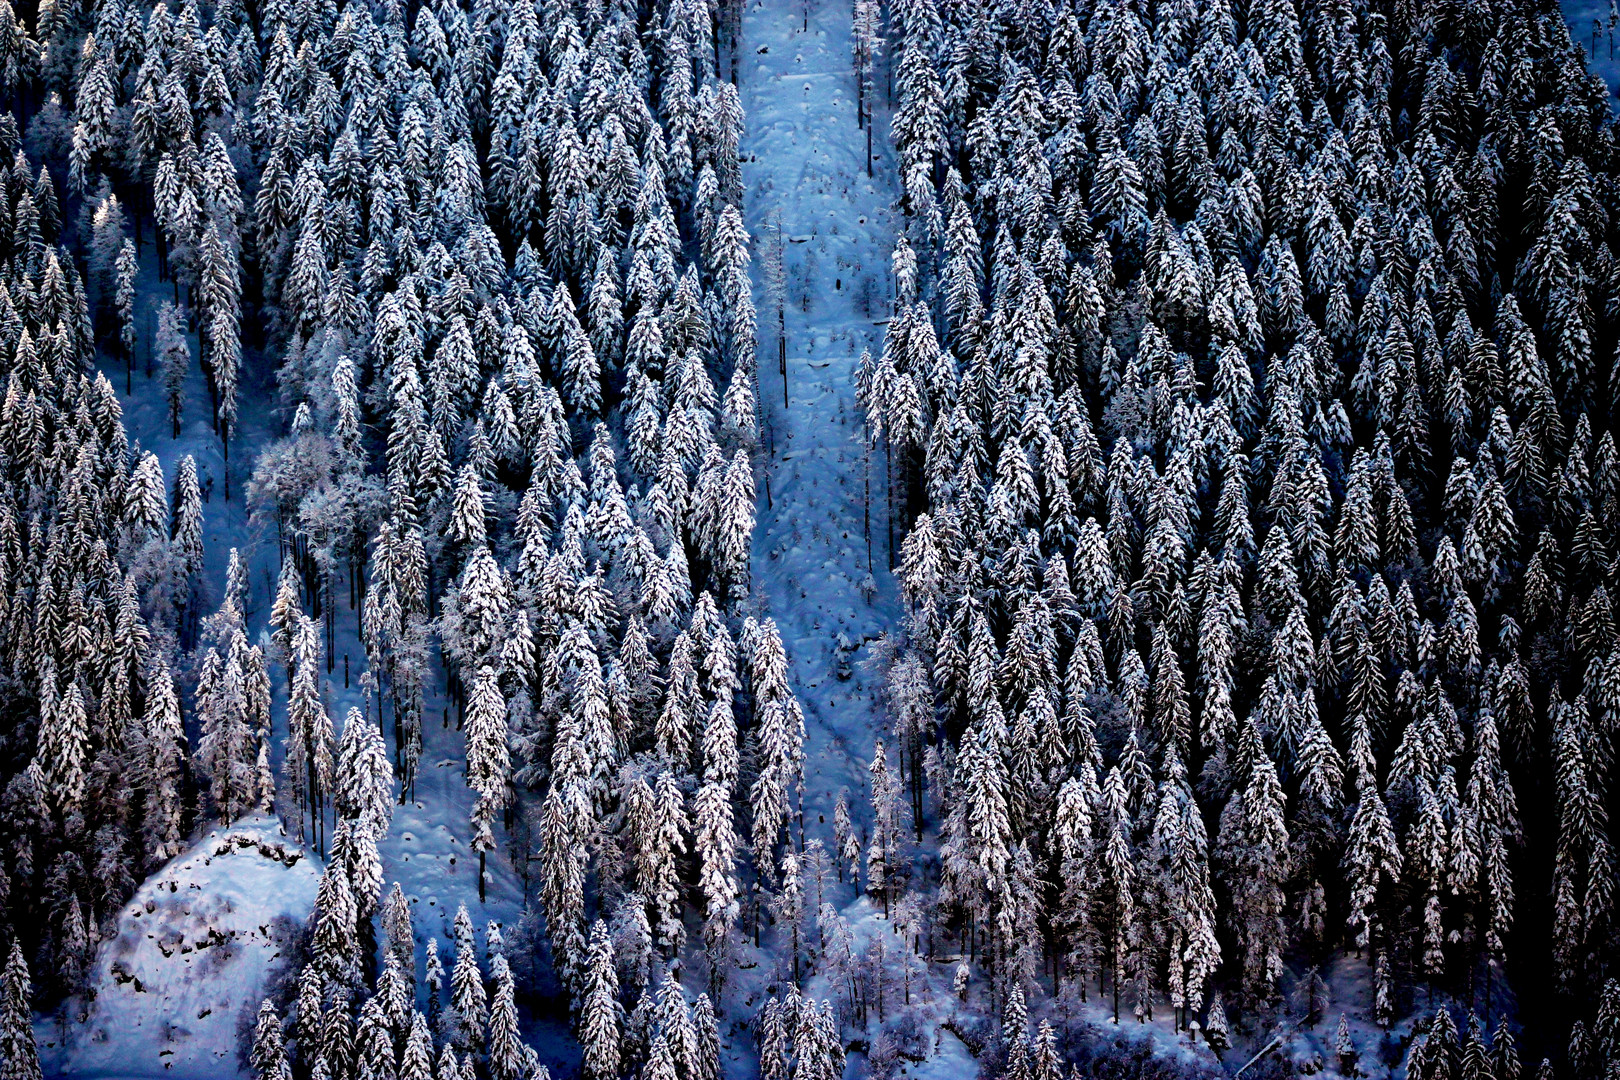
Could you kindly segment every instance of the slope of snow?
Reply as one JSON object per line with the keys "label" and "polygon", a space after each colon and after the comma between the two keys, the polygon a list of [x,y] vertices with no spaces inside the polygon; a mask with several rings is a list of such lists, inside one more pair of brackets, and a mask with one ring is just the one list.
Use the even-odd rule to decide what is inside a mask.
{"label": "slope of snow", "polygon": [[274,818],[256,817],[210,833],[192,849],[149,878],[123,908],[115,937],[101,944],[90,980],[94,997],[83,1005],[84,1022],[68,1024],[66,1048],[59,1044],[61,1029],[53,1022],[41,1026],[42,1054],[50,1072],[89,1077],[193,1077],[204,1080],[242,1075],[238,1050],[245,1024],[250,1026],[270,980],[289,957],[313,906],[320,868],[301,847],[287,842]]}
{"label": "slope of snow", "polygon": [[956,1080],[977,1075],[978,1064],[965,1044],[951,1032],[943,1029],[938,1032],[933,1048],[933,1055],[919,1064],[901,1066],[900,1075],[923,1080]]}
{"label": "slope of snow", "polygon": [[[805,806],[807,834],[829,838],[833,803],[840,788],[850,788],[852,809],[859,812],[873,737],[882,730],[856,662],[851,682],[837,679],[839,636],[855,647],[899,623],[899,600],[886,567],[881,458],[872,455],[872,569],[863,532],[864,429],[853,389],[853,370],[863,347],[878,351],[889,297],[887,253],[892,242],[890,171],[880,159],[874,179],[865,175],[865,133],[857,128],[848,5],[831,0],[817,5],[750,3],[743,20],[742,96],[749,123],[743,146],[748,225],[758,248],[767,242],[772,214],[780,214],[789,286],[786,318],[788,407],[784,409],[773,311],[762,302],[760,318],[761,393],[771,426],[770,499],[760,505],[752,565],[757,591],[782,632],[807,725]],[[859,309],[863,278],[877,299],[869,315]],[[871,603],[862,595],[861,582],[871,570],[877,592]],[[875,150],[881,154],[887,136],[880,110]]]}
{"label": "slope of snow", "polygon": [[[806,721],[804,835],[832,847],[832,816],[838,793],[845,788],[858,828],[870,818],[866,766],[886,722],[874,704],[880,675],[863,664],[876,637],[900,627],[901,606],[889,562],[883,459],[875,448],[868,458],[862,412],[854,396],[854,371],[863,347],[879,353],[892,293],[888,263],[894,240],[894,183],[880,70],[872,177],[866,173],[867,134],[857,124],[850,5],[836,0],[793,4],[750,3],[743,19],[742,98],[749,122],[743,149],[748,225],[760,252],[773,241],[779,219],[788,288],[785,308],[787,406],[778,363],[775,311],[770,307],[759,255],[761,393],[770,426],[769,497],[759,505],[752,571],[762,604],[781,630]],[[938,1079],[975,1076],[979,1066],[963,1043],[940,1026],[957,1012],[950,986],[954,964],[917,961],[909,1007],[899,994],[886,1005],[886,1020],[920,1036],[908,1042],[914,1073]],[[807,896],[811,922],[822,898],[848,919],[858,950],[880,935],[892,957],[907,948],[870,898],[830,879],[823,897]],[[803,992],[818,999],[835,996],[824,976],[809,978]],[[866,1063],[852,1053],[849,1075],[863,1075]],[[868,1044],[885,1025],[872,1010]],[[871,545],[863,529],[869,497]]]}

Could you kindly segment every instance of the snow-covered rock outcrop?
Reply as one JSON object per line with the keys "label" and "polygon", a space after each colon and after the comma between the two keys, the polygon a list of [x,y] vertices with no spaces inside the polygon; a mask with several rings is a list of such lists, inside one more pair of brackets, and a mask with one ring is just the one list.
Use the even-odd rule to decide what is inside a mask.
{"label": "snow-covered rock outcrop", "polygon": [[91,979],[94,998],[85,1002],[86,1022],[68,1026],[68,1042],[52,1071],[75,1076],[228,1078],[242,1074],[238,1051],[241,1022],[256,1011],[267,981],[286,958],[313,906],[320,868],[300,846],[282,842],[275,818],[246,818],[229,829],[217,829],[148,879],[125,906],[114,938],[101,944]]}

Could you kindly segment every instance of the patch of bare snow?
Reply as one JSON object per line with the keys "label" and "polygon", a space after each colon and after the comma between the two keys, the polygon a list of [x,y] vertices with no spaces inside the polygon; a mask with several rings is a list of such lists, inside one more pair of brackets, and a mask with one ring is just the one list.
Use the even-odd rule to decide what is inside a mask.
{"label": "patch of bare snow", "polygon": [[61,1028],[55,1020],[41,1025],[42,1055],[48,1073],[104,1078],[172,1077],[220,1080],[245,1074],[238,1052],[267,986],[288,959],[313,906],[320,868],[299,845],[288,843],[274,817],[251,817],[227,829],[214,828],[189,851],[153,874],[122,909],[115,936],[101,944],[90,979],[91,991],[85,1001],[68,1003],[69,1019],[64,1047]]}

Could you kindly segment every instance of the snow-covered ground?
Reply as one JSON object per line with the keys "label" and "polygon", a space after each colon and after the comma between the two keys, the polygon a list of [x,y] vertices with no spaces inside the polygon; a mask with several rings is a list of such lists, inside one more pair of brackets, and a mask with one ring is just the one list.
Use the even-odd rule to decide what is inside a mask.
{"label": "snow-covered ground", "polygon": [[[866,767],[886,723],[874,703],[880,673],[863,666],[871,641],[900,626],[901,606],[889,564],[884,472],[879,451],[867,456],[862,413],[854,395],[854,370],[863,348],[879,353],[892,295],[889,257],[894,241],[894,173],[888,154],[887,111],[880,69],[872,177],[867,176],[867,135],[858,125],[849,4],[834,0],[804,4],[750,3],[744,14],[741,84],[749,131],[742,144],[749,230],[755,238],[760,319],[761,393],[770,424],[769,502],[762,498],[754,544],[754,577],[764,610],[778,622],[793,665],[794,687],[806,716],[805,836],[832,846],[833,806],[844,788],[857,824],[869,819]],[[932,1030],[909,1074],[940,1079],[975,1076],[978,1064],[959,1039],[938,1027],[956,1008],[949,990],[954,964],[918,962],[911,994],[916,1018]],[[907,947],[871,900],[833,882],[824,896],[849,922],[858,949],[885,934],[885,948],[896,955]],[[787,405],[778,366],[775,310],[770,306],[761,256],[776,237],[779,220],[787,284],[785,312]],[[819,998],[833,993],[820,976],[810,979],[804,992]],[[897,994],[885,1010],[890,1021],[907,1008]],[[869,1039],[882,1027],[873,1009]],[[862,1075],[862,1063],[851,1061],[851,1075]],[[864,529],[869,497],[871,541]]]}
{"label": "snow-covered ground", "polygon": [[[762,301],[760,320],[761,392],[770,420],[769,501],[761,499],[752,570],[767,613],[778,623],[793,666],[794,686],[806,714],[806,834],[830,837],[833,802],[840,788],[850,787],[852,807],[862,799],[873,739],[880,729],[854,652],[852,680],[838,680],[835,651],[841,636],[854,647],[899,624],[899,601],[887,567],[881,457],[873,454],[871,553],[876,594],[869,602],[860,586],[870,570],[863,521],[865,447],[861,412],[854,398],[853,370],[863,348],[879,351],[890,291],[887,261],[891,231],[892,173],[880,155],[873,178],[865,174],[865,135],[857,126],[848,4],[829,0],[809,5],[808,30],[802,5],[750,3],[743,20],[742,96],[749,123],[743,146],[748,226],[759,250],[774,236],[773,215],[780,215],[789,288],[786,309],[788,407],[778,373],[775,313]],[[887,139],[885,125],[873,143],[879,156]],[[863,285],[874,299],[868,312],[861,309]]]}
{"label": "snow-covered ground", "polygon": [[213,831],[146,881],[123,908],[115,936],[100,948],[90,980],[94,998],[70,1008],[66,1025],[54,1017],[39,1025],[42,1059],[48,1074],[111,1078],[168,1076],[204,1080],[238,1075],[241,1034],[250,1028],[266,986],[287,964],[313,906],[320,868],[299,845],[287,843],[275,818],[256,817]]}

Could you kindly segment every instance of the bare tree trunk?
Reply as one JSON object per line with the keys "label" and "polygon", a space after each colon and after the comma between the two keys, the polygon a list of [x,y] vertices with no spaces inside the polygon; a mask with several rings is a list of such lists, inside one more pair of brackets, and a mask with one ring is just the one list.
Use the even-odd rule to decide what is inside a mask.
{"label": "bare tree trunk", "polygon": [[872,550],[872,532],[870,519],[871,505],[870,475],[871,469],[871,446],[870,429],[868,425],[864,442],[864,458],[863,479],[864,487],[863,510],[863,530],[867,548],[869,573],[875,573]]}
{"label": "bare tree trunk", "polygon": [[887,506],[887,548],[888,568],[892,571],[896,565],[894,555],[894,493],[892,451],[892,439],[885,432],[885,471]]}

